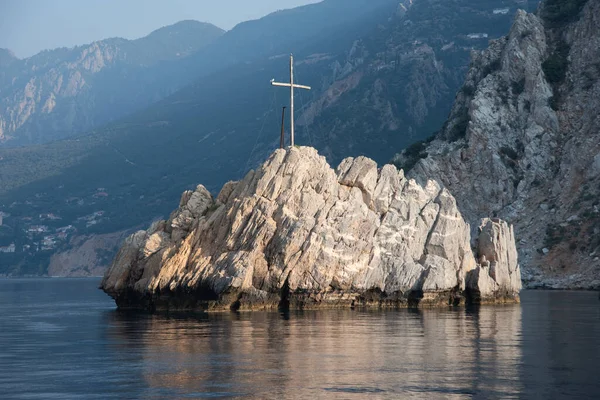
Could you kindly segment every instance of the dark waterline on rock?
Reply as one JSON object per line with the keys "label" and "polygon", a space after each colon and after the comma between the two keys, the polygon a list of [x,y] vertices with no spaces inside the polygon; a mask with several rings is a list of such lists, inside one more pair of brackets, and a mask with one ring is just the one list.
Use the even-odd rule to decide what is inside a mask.
{"label": "dark waterline on rock", "polygon": [[522,294],[522,304],[463,309],[375,311],[332,310],[279,313],[247,313],[154,315],[116,312],[113,302],[98,289],[98,279],[27,279],[23,280],[0,280],[0,397],[12,399],[149,398],[205,398],[245,396],[252,398],[536,398],[600,398],[600,388],[597,367],[600,363],[600,305],[597,292],[573,292],[527,291]]}

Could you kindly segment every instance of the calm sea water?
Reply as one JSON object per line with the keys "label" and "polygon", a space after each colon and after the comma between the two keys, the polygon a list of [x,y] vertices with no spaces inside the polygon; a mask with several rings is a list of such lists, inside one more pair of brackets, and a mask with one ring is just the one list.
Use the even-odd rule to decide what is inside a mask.
{"label": "calm sea water", "polygon": [[217,398],[245,397],[261,399],[330,398],[353,399],[420,398],[426,399],[507,398],[600,398],[600,303],[597,292],[523,292],[521,305],[486,307],[475,310],[456,309],[411,311],[406,310],[381,312],[335,311],[201,315],[146,315],[117,312],[111,300],[97,289],[99,280],[6,280],[0,281],[0,399]]}

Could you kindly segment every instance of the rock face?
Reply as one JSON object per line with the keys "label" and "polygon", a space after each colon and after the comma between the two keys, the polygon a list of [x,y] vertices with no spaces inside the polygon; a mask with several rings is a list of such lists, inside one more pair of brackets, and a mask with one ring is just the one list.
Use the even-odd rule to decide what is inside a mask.
{"label": "rock face", "polygon": [[[330,62],[330,73],[322,73],[323,89],[318,98],[299,114],[299,130],[308,129],[314,137],[310,139],[333,164],[348,156],[361,154],[386,163],[394,156],[394,149],[402,148],[419,139],[426,138],[443,124],[451,108],[455,94],[461,87],[469,66],[469,54],[472,49],[484,50],[487,46],[489,38],[502,37],[510,28],[514,12],[520,7],[530,7],[526,0],[506,0],[502,6],[510,10],[507,15],[494,13],[497,3],[474,0],[403,0],[397,2],[393,15],[389,16],[368,36],[355,41],[351,47]],[[485,38],[472,38],[468,29],[480,29],[485,26]]]}
{"label": "rock face", "polygon": [[101,235],[93,235],[77,236],[70,240],[70,249],[60,251],[52,255],[48,268],[48,276],[55,277],[77,277],[102,276],[106,271],[112,260],[112,255],[122,242],[129,232],[121,231],[116,233]]}
{"label": "rock face", "polygon": [[479,303],[517,300],[521,284],[512,227],[498,220],[483,220],[474,254],[471,248],[470,227],[463,219],[451,194],[431,180],[423,187],[390,164],[378,169],[375,161],[362,157],[344,159],[335,172],[313,148],[302,147],[276,151],[257,171],[252,171],[241,181],[226,184],[215,200],[202,185],[193,192],[184,193],[179,207],[168,220],[155,223],[148,231],[140,231],[128,238],[104,278],[101,287],[122,307],[154,309],[246,309],[354,306],[404,306],[457,304],[466,299]]}
{"label": "rock face", "polygon": [[505,222],[498,219],[483,219],[479,228],[479,233],[477,247],[479,258],[479,266],[467,276],[467,287],[474,303],[492,296],[496,298],[510,298],[516,287],[521,289],[521,277],[513,228]]}
{"label": "rock face", "polygon": [[596,1],[570,1],[568,5],[555,0],[543,1],[537,15],[519,12],[508,36],[491,42],[487,50],[473,54],[471,67],[464,86],[458,95],[448,122],[434,140],[417,151],[406,152],[396,158],[396,164],[402,166],[421,157],[408,175],[420,181],[435,179],[453,192],[465,219],[474,225],[480,215],[495,215],[513,223],[520,241],[519,248],[525,283],[533,287],[546,286],[557,288],[600,288],[600,173],[600,118],[600,3]]}

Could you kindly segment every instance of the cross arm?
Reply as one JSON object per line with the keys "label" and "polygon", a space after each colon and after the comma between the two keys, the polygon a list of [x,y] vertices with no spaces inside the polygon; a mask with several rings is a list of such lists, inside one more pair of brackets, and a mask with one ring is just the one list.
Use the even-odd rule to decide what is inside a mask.
{"label": "cross arm", "polygon": [[307,90],[311,90],[311,87],[307,86],[294,84],[294,88],[304,89]]}
{"label": "cross arm", "polygon": [[287,83],[281,83],[273,81],[271,81],[271,83],[273,86],[290,87],[291,87],[291,84]]}
{"label": "cross arm", "polygon": [[[289,83],[282,83],[276,82],[273,80],[272,79],[271,83],[273,86],[286,87],[291,87],[292,85]],[[311,87],[303,85],[293,84],[294,89],[295,88],[309,90],[311,90]]]}

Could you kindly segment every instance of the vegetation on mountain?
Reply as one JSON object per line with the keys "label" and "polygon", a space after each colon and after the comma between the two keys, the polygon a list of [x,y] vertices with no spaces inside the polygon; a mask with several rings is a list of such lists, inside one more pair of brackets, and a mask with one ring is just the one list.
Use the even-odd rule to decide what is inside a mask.
{"label": "vegetation on mountain", "polygon": [[401,160],[396,160],[392,163],[394,163],[398,169],[402,169],[407,171],[412,169],[417,162],[421,159],[428,157],[427,149],[427,145],[436,137],[433,135],[428,139],[423,141],[419,141],[414,143],[404,150],[403,154],[405,157]]}
{"label": "vegetation on mountain", "polygon": [[588,0],[545,0],[541,15],[550,25],[552,27],[561,27],[577,19]]}
{"label": "vegetation on mountain", "polygon": [[542,68],[549,82],[555,84],[561,83],[565,79],[569,63],[568,58],[570,47],[564,40],[559,40],[554,51],[542,65]]}

